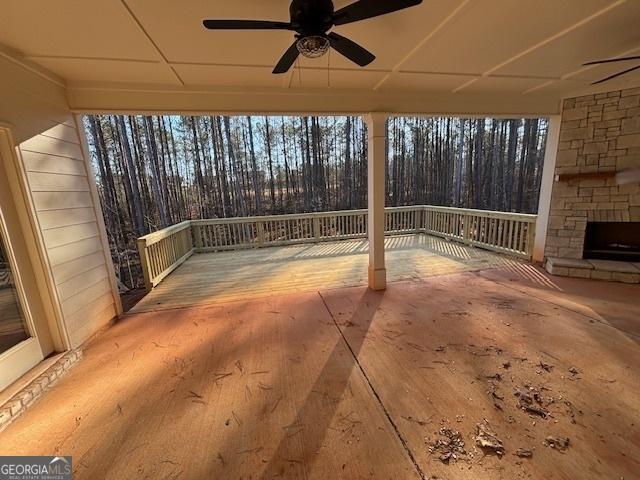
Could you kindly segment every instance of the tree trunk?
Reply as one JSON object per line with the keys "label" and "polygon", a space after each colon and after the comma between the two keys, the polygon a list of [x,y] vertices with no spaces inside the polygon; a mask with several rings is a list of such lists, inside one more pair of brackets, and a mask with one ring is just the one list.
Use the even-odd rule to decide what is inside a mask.
{"label": "tree trunk", "polygon": [[132,214],[133,231],[137,237],[145,235],[146,231],[144,223],[144,215],[141,196],[138,184],[138,175],[134,164],[125,124],[123,116],[115,116],[119,133],[120,140],[123,150],[124,157],[129,175],[131,192],[130,203]]}

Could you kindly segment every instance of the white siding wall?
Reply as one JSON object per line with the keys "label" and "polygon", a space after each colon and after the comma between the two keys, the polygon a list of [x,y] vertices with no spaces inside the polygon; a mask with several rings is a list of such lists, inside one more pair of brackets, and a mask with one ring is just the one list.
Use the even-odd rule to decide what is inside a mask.
{"label": "white siding wall", "polygon": [[54,293],[60,306],[61,314],[72,347],[79,345],[116,315],[118,299],[114,298],[112,268],[105,252],[102,218],[95,202],[94,185],[74,118],[68,108],[64,86],[57,84],[55,80],[23,67],[0,55],[0,121],[11,125],[26,175],[26,181],[44,249],[43,256],[51,273]]}
{"label": "white siding wall", "polygon": [[96,208],[89,183],[87,166],[74,120],[70,114],[68,120],[21,143],[19,147],[27,174],[27,178],[68,333],[73,346],[77,346],[116,315],[116,309],[109,274],[96,214]]}

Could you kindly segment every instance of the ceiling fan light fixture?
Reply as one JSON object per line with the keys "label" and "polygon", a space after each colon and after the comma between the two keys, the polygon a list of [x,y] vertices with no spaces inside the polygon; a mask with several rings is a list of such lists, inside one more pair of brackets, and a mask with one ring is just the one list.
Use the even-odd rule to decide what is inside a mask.
{"label": "ceiling fan light fixture", "polygon": [[322,36],[314,35],[309,36],[305,36],[297,40],[296,45],[299,53],[308,58],[317,58],[326,54],[330,47],[330,43],[328,39]]}

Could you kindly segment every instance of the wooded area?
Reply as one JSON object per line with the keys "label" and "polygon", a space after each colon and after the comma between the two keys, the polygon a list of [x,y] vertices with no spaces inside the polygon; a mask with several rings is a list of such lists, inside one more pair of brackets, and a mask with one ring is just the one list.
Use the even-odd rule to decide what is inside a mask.
{"label": "wooded area", "polygon": [[[129,288],[137,288],[142,282],[135,243],[137,237],[187,219],[247,216],[366,208],[367,191],[367,149],[366,126],[360,117],[94,116],[86,116],[85,123],[114,261],[121,282]],[[548,121],[542,119],[508,119],[418,118],[397,117],[389,119],[386,206],[426,204],[529,213],[536,213]]]}

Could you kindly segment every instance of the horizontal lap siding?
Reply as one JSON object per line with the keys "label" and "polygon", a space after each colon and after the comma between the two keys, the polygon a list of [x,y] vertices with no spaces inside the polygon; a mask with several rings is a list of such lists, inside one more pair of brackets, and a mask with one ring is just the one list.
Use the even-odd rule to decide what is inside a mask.
{"label": "horizontal lap siding", "polygon": [[79,345],[113,318],[117,314],[109,280],[109,274],[104,253],[82,150],[73,120],[70,116],[66,122],[57,124],[52,128],[21,143],[20,148],[34,205],[36,210],[44,242],[65,321],[73,347]]}
{"label": "horizontal lap siding", "polygon": [[95,238],[86,239],[76,242],[70,245],[66,245],[61,247],[48,248],[49,259],[52,267],[56,267],[61,265],[102,250],[102,245],[98,237],[93,237]]}
{"label": "horizontal lap siding", "polygon": [[43,231],[43,233],[47,247],[54,248],[76,243],[82,240],[97,237],[99,236],[97,225],[95,221],[92,222],[69,226],[63,226]]}
{"label": "horizontal lap siding", "polygon": [[58,289],[60,296],[60,298],[63,303],[68,299],[80,293],[99,282],[107,278],[107,273],[105,268],[101,265],[93,269],[78,275],[58,285]]}
{"label": "horizontal lap siding", "polygon": [[[20,144],[21,150],[45,154],[57,157],[60,156],[74,159],[82,161],[83,157],[81,146],[76,139],[75,143],[50,137],[43,134],[39,134],[27,140]],[[75,128],[64,125],[64,128],[73,130],[75,133]]]}
{"label": "horizontal lap siding", "polygon": [[[89,305],[85,306],[75,313],[71,315],[65,316],[65,320],[68,326],[69,331],[74,333],[72,336],[83,341],[89,338],[116,316],[112,295],[109,293],[97,299]],[[104,319],[103,323],[89,322],[85,321],[88,319]]]}
{"label": "horizontal lap siding", "polygon": [[96,220],[94,209],[90,207],[81,207],[77,208],[60,210],[40,211],[39,214],[40,226],[43,231],[56,228],[81,224],[92,222]]}
{"label": "horizontal lap siding", "polygon": [[91,254],[82,256],[74,260],[66,262],[53,267],[52,271],[58,283],[61,284],[70,280],[79,275],[102,265],[105,263],[103,251],[97,251]]}
{"label": "horizontal lap siding", "polygon": [[62,210],[87,207],[93,207],[93,202],[90,192],[66,192],[55,191],[51,192],[34,192],[32,194],[37,211]]}
{"label": "horizontal lap siding", "polygon": [[53,173],[30,172],[29,176],[31,187],[33,192],[89,192],[86,176],[71,175],[63,173]]}
{"label": "horizontal lap siding", "polygon": [[106,295],[110,295],[110,285],[108,279],[104,278],[86,288],[84,288],[77,293],[71,296],[63,302],[63,312],[67,318],[73,315],[80,310],[87,306],[85,299],[89,296],[94,299],[98,299]]}
{"label": "horizontal lap siding", "polygon": [[23,150],[22,155],[26,169],[31,172],[36,172],[60,174],[75,175],[83,177],[86,176],[84,162],[80,160],[64,157],[54,157],[49,155]]}

